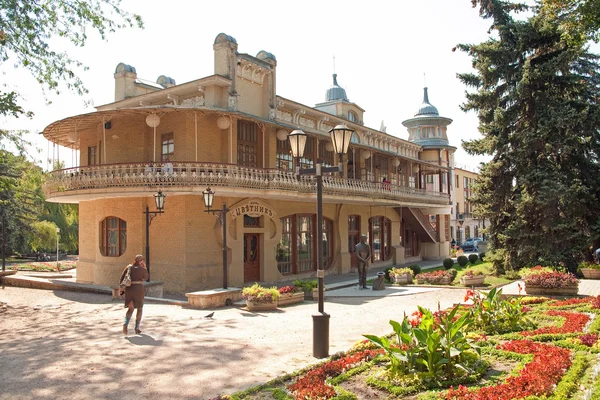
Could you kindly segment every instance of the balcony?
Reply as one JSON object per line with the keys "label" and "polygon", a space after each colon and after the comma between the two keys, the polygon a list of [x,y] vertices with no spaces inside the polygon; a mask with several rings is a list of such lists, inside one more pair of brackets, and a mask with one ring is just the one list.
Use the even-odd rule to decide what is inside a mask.
{"label": "balcony", "polygon": [[[50,201],[62,198],[66,203],[96,198],[102,193],[103,198],[110,192],[114,197],[135,195],[150,188],[172,188],[173,193],[200,192],[208,186],[225,188],[224,195],[230,188],[230,194],[239,196],[241,188],[245,197],[256,190],[253,194],[271,198],[298,197],[298,194],[310,194],[316,192],[315,177],[306,175],[298,176],[291,172],[269,169],[252,168],[229,164],[182,162],[173,164],[173,171],[167,171],[159,166],[155,167],[144,163],[108,164],[58,170],[47,173],[44,191]],[[448,205],[449,199],[448,194],[401,186],[349,179],[332,176],[323,176],[324,195],[331,197],[338,197],[349,202],[376,199],[379,204],[393,204],[399,201],[417,204]]]}

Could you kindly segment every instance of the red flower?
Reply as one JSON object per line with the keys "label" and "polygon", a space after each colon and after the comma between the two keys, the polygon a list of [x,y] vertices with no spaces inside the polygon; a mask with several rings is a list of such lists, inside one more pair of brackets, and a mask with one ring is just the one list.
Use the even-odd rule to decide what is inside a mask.
{"label": "red flower", "polygon": [[469,300],[470,298],[474,296],[474,292],[470,289],[468,289],[465,296],[464,300],[465,302]]}

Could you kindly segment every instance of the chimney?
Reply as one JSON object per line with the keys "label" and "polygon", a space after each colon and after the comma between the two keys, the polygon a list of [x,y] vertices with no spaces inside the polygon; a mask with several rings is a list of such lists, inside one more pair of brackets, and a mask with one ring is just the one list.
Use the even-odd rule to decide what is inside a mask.
{"label": "chimney", "polygon": [[137,77],[136,69],[129,65],[123,63],[119,63],[116,68],[114,75],[115,81],[115,101],[119,101],[128,98],[133,97],[137,95],[135,84]]}

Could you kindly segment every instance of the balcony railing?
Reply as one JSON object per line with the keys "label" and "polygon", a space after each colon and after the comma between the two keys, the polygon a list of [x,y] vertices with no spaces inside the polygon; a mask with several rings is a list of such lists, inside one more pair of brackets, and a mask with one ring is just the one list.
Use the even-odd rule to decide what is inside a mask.
{"label": "balcony railing", "polygon": [[[206,186],[289,191],[309,193],[316,191],[315,176],[304,175],[298,176],[292,172],[269,169],[252,168],[229,164],[205,163],[173,163],[173,168],[157,167],[144,163],[108,164],[58,170],[48,173],[44,189],[48,198],[60,192],[76,192],[81,190],[115,188],[124,188],[158,186],[165,187]],[[383,199],[425,201],[437,204],[448,204],[449,199],[448,194],[401,186],[343,178],[328,175],[323,177],[324,194],[344,196],[356,196]]]}

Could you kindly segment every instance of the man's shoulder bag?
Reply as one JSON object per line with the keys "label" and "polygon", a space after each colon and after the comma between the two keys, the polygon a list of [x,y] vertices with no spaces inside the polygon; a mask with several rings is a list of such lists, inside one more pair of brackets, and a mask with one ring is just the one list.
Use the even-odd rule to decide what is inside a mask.
{"label": "man's shoulder bag", "polygon": [[120,286],[123,287],[127,287],[131,286],[131,265],[128,265],[126,274],[120,283]]}

